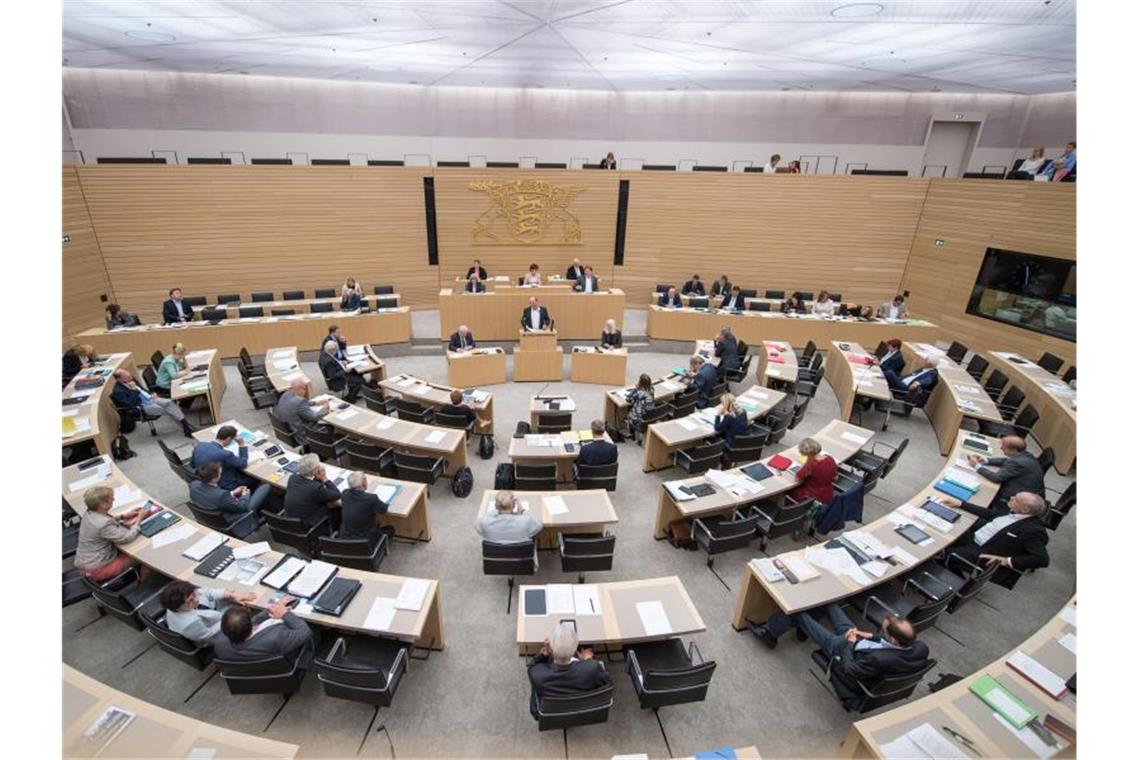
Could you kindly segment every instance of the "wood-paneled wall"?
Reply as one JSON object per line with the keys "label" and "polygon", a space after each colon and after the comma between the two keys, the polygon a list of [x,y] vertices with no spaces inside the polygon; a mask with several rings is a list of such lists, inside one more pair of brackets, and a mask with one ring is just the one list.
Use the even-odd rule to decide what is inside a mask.
{"label": "wood-paneled wall", "polygon": [[[961,341],[976,351],[993,349],[1017,351],[1034,359],[1047,350],[1074,363],[1076,356],[1076,343],[966,314],[966,308],[986,249],[992,247],[1071,260],[1076,260],[1076,185],[1066,183],[988,182],[968,180],[932,180],[908,259],[902,287],[911,291],[910,309],[939,325],[943,339]],[[937,238],[945,241],[941,248],[934,245]]]}
{"label": "wood-paneled wall", "polygon": [[62,171],[62,232],[70,241],[62,245],[62,322],[63,344],[65,349],[71,346],[71,336],[80,331],[103,324],[106,303],[100,300],[105,295],[110,303],[115,299],[103,262],[97,237],[91,223],[75,167],[66,165]]}

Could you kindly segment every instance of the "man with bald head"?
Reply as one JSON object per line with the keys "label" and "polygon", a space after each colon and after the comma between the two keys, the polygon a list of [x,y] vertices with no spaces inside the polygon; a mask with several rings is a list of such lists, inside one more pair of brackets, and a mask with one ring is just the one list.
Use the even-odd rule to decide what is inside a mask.
{"label": "man with bald head", "polygon": [[467,325],[460,325],[457,331],[452,334],[449,341],[448,350],[454,352],[464,352],[475,348],[475,340],[473,335]]}
{"label": "man with bald head", "polygon": [[1049,507],[1042,497],[1033,493],[1022,491],[1010,498],[1008,504],[1009,512],[1001,515],[994,510],[963,504],[958,508],[980,518],[970,531],[964,534],[949,548],[943,561],[947,568],[959,575],[968,576],[976,570],[994,564],[1000,565],[992,580],[1008,588],[1016,581],[1017,573],[1048,566],[1049,558],[1046,548],[1049,538],[1044,519]]}
{"label": "man with bald head", "polygon": [[528,307],[523,309],[521,321],[522,326],[525,331],[549,330],[552,325],[552,321],[549,315],[547,308],[539,305],[539,301],[537,297],[531,296],[528,301]]}
{"label": "man with bald head", "polygon": [[318,409],[313,409],[309,401],[311,389],[309,381],[302,376],[292,381],[288,390],[283,393],[276,406],[275,413],[280,420],[288,425],[299,444],[304,444],[309,429],[330,412],[329,400],[325,399],[319,402]]}
{"label": "man with bald head", "polygon": [[192,437],[195,431],[186,418],[181,408],[177,402],[148,393],[137,384],[134,377],[125,369],[118,369],[113,374],[116,384],[112,391],[112,400],[115,406],[122,410],[137,410],[142,419],[156,418],[165,413],[181,424],[186,437]]}
{"label": "man with bald head", "polygon": [[1008,503],[1014,494],[1024,491],[1035,494],[1043,498],[1045,494],[1044,473],[1036,457],[1026,451],[1026,441],[1017,435],[1007,435],[1000,438],[1000,443],[1002,456],[987,458],[974,454],[969,455],[969,462],[979,475],[987,480],[1000,484],[998,492],[990,504],[990,508],[1004,514],[1009,512]]}

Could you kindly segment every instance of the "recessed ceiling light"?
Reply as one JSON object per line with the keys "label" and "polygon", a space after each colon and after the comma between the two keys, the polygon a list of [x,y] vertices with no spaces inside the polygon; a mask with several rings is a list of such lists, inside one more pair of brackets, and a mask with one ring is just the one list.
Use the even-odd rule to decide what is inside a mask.
{"label": "recessed ceiling light", "polygon": [[831,10],[830,15],[839,18],[853,18],[868,17],[880,14],[884,9],[884,4],[876,2],[858,2],[839,5]]}
{"label": "recessed ceiling light", "polygon": [[128,30],[124,32],[124,35],[134,39],[138,39],[155,42],[170,42],[176,39],[174,35],[168,33],[143,29],[145,30]]}

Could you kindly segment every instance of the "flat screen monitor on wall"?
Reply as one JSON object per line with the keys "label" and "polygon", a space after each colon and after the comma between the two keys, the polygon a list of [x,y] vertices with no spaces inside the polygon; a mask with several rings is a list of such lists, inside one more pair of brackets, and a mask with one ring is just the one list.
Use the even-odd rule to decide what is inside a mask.
{"label": "flat screen monitor on wall", "polygon": [[1076,262],[989,247],[981,264],[967,309],[967,313],[1071,341],[1076,341]]}

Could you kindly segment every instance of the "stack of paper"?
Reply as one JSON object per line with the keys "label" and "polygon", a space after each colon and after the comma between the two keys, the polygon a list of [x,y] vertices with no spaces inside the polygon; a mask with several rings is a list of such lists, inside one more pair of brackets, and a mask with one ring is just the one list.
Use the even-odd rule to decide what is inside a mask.
{"label": "stack of paper", "polygon": [[843,431],[839,436],[844,440],[849,441],[859,446],[864,445],[869,438],[849,431]]}
{"label": "stack of paper", "polygon": [[337,572],[337,566],[317,560],[312,560],[288,586],[289,593],[303,597],[309,597],[316,593],[327,581],[333,575]]}
{"label": "stack of paper", "polygon": [[575,610],[574,603],[573,587],[569,584],[550,584],[546,586],[547,615],[573,615]]}
{"label": "stack of paper", "polygon": [[378,484],[374,486],[373,491],[381,500],[390,505],[391,505],[393,498],[401,487],[388,484]]}
{"label": "stack of paper", "polygon": [[197,532],[194,525],[184,523],[183,525],[165,530],[158,533],[151,538],[151,544],[153,548],[160,548],[194,536]]}
{"label": "stack of paper", "polygon": [[659,601],[647,601],[636,603],[637,612],[646,634],[650,636],[669,635],[673,630],[663,604]]}
{"label": "stack of paper", "polygon": [[413,611],[420,611],[423,607],[430,584],[430,580],[415,578],[406,578],[395,601],[395,605],[397,609]]}
{"label": "stack of paper", "polygon": [[779,582],[785,580],[785,577],[781,571],[775,567],[773,560],[768,558],[757,558],[750,561],[751,563],[766,581],[771,582]]}
{"label": "stack of paper", "polygon": [[555,516],[567,513],[569,509],[562,496],[555,496],[551,497],[543,497],[543,502],[551,516]]}
{"label": "stack of paper", "polygon": [[929,723],[924,723],[894,740],[880,745],[882,756],[887,760],[913,760],[917,758],[934,758],[952,760],[971,757],[945,736],[941,734]]}
{"label": "stack of paper", "polygon": [[383,417],[376,423],[376,428],[380,430],[385,430],[395,425],[396,421],[394,418],[388,417]]}
{"label": "stack of paper", "polygon": [[705,472],[705,477],[714,484],[726,490],[737,485],[742,478],[738,475],[718,470],[709,470]]}
{"label": "stack of paper", "polygon": [[577,584],[572,586],[575,615],[582,616],[601,615],[601,606],[597,584]]}
{"label": "stack of paper", "polygon": [[351,407],[336,415],[335,414],[336,419],[340,421],[345,421],[350,419],[354,417],[359,413],[358,409]]}
{"label": "stack of paper", "polygon": [[684,417],[677,420],[679,425],[688,431],[695,431],[701,429],[701,425],[690,417]]}
{"label": "stack of paper", "polygon": [[377,596],[374,601],[364,621],[363,625],[366,629],[378,631],[386,631],[390,629],[396,612],[395,599]]}

